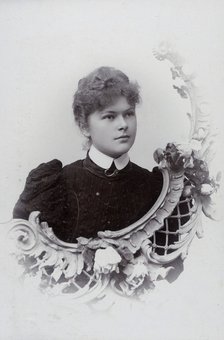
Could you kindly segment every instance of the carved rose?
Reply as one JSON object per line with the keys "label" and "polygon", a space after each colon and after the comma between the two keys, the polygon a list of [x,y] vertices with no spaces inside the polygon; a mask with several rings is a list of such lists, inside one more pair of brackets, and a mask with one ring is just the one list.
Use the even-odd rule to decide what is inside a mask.
{"label": "carved rose", "polygon": [[94,265],[94,269],[95,273],[99,274],[102,273],[106,274],[111,272],[114,271],[118,271],[118,264],[121,260],[121,256],[118,253],[113,247],[110,246],[105,249],[98,249],[95,254]]}
{"label": "carved rose", "polygon": [[155,51],[156,55],[156,56],[159,60],[163,60],[167,58],[171,53],[172,55],[173,50],[173,46],[170,42],[166,41],[162,41],[157,47]]}
{"label": "carved rose", "polygon": [[200,190],[201,194],[206,196],[210,195],[214,192],[214,188],[209,184],[204,183],[204,184],[201,185],[201,189]]}
{"label": "carved rose", "polygon": [[132,289],[135,289],[141,285],[144,281],[145,277],[148,273],[148,270],[146,265],[144,262],[144,258],[140,257],[139,257],[128,264],[123,271],[126,275],[126,280],[125,280]]}

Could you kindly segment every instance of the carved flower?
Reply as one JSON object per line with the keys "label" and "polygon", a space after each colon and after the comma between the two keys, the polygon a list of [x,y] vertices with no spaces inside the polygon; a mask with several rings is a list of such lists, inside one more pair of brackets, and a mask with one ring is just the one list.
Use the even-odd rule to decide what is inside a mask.
{"label": "carved flower", "polygon": [[199,151],[201,148],[201,141],[200,141],[196,139],[192,139],[190,143],[190,145],[193,151]]}
{"label": "carved flower", "polygon": [[125,280],[131,288],[131,289],[135,289],[139,287],[144,281],[145,277],[148,273],[147,265],[144,262],[144,258],[143,258],[140,256],[132,261],[125,267],[123,271],[126,276],[126,280]]}
{"label": "carved flower", "polygon": [[128,286],[129,290],[125,289],[129,292],[129,295],[131,295],[133,291],[134,291],[141,286],[143,287],[143,283],[145,283],[145,279],[148,278],[148,279],[151,283],[151,284],[159,278],[163,279],[167,276],[168,272],[174,267],[170,267],[164,268],[163,265],[159,264],[152,263],[146,262],[146,260],[143,256],[139,256],[132,261],[127,265],[123,271],[123,272],[126,276],[125,282]]}
{"label": "carved flower", "polygon": [[113,271],[118,271],[118,264],[121,260],[121,256],[118,253],[113,247],[110,246],[105,249],[97,249],[96,254],[95,252],[94,266],[94,270],[96,274],[104,273],[105,274],[109,273]]}
{"label": "carved flower", "polygon": [[204,128],[200,128],[194,133],[193,137],[195,140],[202,141],[204,139],[205,139],[207,132]]}
{"label": "carved flower", "polygon": [[124,272],[127,276],[126,281],[133,289],[135,289],[140,286],[143,282],[145,277],[147,274],[147,269],[145,265],[143,264],[138,264],[134,265],[132,264],[128,264],[124,271]]}
{"label": "carved flower", "polygon": [[203,185],[202,183],[200,190],[201,194],[206,196],[211,195],[214,191],[214,187],[209,184],[205,183]]}
{"label": "carved flower", "polygon": [[160,56],[159,60],[163,60],[164,57],[165,59],[167,55],[171,53],[172,53],[173,49],[173,47],[171,43],[167,41],[162,41],[158,46],[156,49],[157,54]]}
{"label": "carved flower", "polygon": [[177,144],[176,146],[179,153],[180,154],[184,156],[185,157],[190,157],[192,154],[192,149],[190,145],[191,144]]}
{"label": "carved flower", "polygon": [[184,196],[182,197],[187,197],[191,196],[193,190],[191,189],[193,189],[191,185],[186,185],[183,189],[182,195]]}
{"label": "carved flower", "polygon": [[202,205],[202,210],[206,216],[212,219],[218,219],[220,218],[220,214],[222,215],[220,208],[217,203],[216,199],[217,199],[216,195],[220,186],[221,175],[220,171],[215,178],[210,178],[208,179],[208,183],[204,183],[201,185],[199,193]]}
{"label": "carved flower", "polygon": [[214,220],[218,218],[219,218],[219,210],[218,212],[217,207],[216,200],[211,196],[207,195],[205,196],[201,196],[202,210],[206,217],[210,218],[210,219]]}

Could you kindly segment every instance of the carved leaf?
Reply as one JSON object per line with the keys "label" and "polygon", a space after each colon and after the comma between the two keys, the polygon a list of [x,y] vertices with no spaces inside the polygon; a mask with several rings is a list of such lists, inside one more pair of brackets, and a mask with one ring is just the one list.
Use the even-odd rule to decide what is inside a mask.
{"label": "carved leaf", "polygon": [[151,280],[151,281],[155,281],[159,278],[161,277],[163,279],[165,278],[171,269],[173,269],[173,267],[172,266],[165,268],[161,265],[151,263],[149,264],[148,265],[148,274]]}
{"label": "carved leaf", "polygon": [[84,261],[83,254],[79,253],[81,254],[77,254],[77,275],[80,275],[84,267]]}
{"label": "carved leaf", "polygon": [[205,215],[209,218],[215,220],[216,210],[216,206],[212,200],[213,199],[209,196],[205,196],[203,197],[202,198],[202,210]]}
{"label": "carved leaf", "polygon": [[40,268],[42,268],[48,266],[54,266],[56,263],[58,259],[58,255],[57,251],[53,249],[52,251],[51,249],[45,254],[47,255],[44,255],[43,261],[39,267]]}
{"label": "carved leaf", "polygon": [[91,270],[92,266],[93,268],[94,260],[94,251],[88,248],[85,248],[83,252],[83,257],[84,261],[87,266],[87,271]]}
{"label": "carved leaf", "polygon": [[40,243],[34,250],[30,252],[30,256],[34,256],[35,258],[39,257],[42,253],[46,251],[46,246],[44,244]]}
{"label": "carved leaf", "polygon": [[53,278],[57,283],[60,278],[62,274],[62,270],[58,265],[54,270],[52,274],[51,275],[52,279]]}
{"label": "carved leaf", "polygon": [[159,148],[157,149],[156,150],[153,155],[154,159],[158,165],[164,158],[164,153],[163,149]]}
{"label": "carved leaf", "polygon": [[70,260],[67,266],[64,270],[64,274],[65,278],[71,278],[77,274],[77,260],[78,260],[76,255],[74,255]]}
{"label": "carved leaf", "polygon": [[126,247],[119,247],[118,249],[119,253],[123,256],[122,257],[128,261],[131,261],[134,257],[133,253]]}
{"label": "carved leaf", "polygon": [[179,86],[181,87],[174,85],[173,84],[173,88],[177,90],[177,91],[180,95],[181,97],[187,99],[188,97],[187,91],[187,87],[185,86]]}
{"label": "carved leaf", "polygon": [[177,77],[180,77],[179,71],[177,67],[171,67],[170,70],[171,70],[172,78],[173,79],[175,80]]}

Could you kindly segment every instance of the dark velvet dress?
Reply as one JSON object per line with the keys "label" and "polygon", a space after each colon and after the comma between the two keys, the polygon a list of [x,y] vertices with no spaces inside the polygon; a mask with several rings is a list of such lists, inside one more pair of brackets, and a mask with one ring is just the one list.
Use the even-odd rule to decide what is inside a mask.
{"label": "dark velvet dress", "polygon": [[40,211],[40,217],[41,221],[46,221],[59,239],[68,242],[75,242],[77,237],[81,236],[86,237],[96,237],[98,231],[111,230],[115,231],[126,227],[139,219],[153,206],[159,195],[162,189],[162,176],[159,170],[155,169],[151,172],[131,162],[129,162],[125,168],[117,172],[117,174],[112,176],[105,175],[105,170],[94,163],[87,154],[86,159],[77,161],[69,165],[62,167],[61,161],[55,160],[41,164],[28,175],[25,187],[13,211],[13,217],[28,219],[30,212],[35,211]]}

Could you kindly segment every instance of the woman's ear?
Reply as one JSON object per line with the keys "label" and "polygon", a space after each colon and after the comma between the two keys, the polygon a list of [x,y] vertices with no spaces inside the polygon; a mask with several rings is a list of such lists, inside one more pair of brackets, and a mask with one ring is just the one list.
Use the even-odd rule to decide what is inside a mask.
{"label": "woman's ear", "polygon": [[84,125],[80,127],[82,133],[85,137],[90,138],[90,134],[89,129],[87,124]]}

